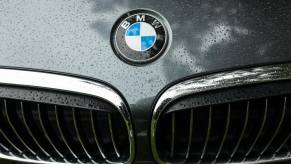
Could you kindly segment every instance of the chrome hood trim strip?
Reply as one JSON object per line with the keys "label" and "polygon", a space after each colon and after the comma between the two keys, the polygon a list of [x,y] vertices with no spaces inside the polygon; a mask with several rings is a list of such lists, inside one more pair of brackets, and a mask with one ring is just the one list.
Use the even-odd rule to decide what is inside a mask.
{"label": "chrome hood trim strip", "polygon": [[[128,131],[129,140],[130,146],[130,158],[124,163],[128,164],[133,162],[135,155],[135,143],[134,138],[133,127],[131,122],[131,118],[129,110],[126,104],[120,95],[114,90],[108,86],[94,81],[69,76],[61,75],[50,73],[38,72],[22,70],[6,69],[0,69],[0,84],[16,86],[28,87],[48,89],[68,92],[86,95],[91,96],[102,99],[110,103],[116,107],[123,118],[127,127]],[[26,162],[33,163],[56,163],[54,162],[49,162],[33,160],[26,159],[0,154],[0,158],[4,158],[6,159]],[[115,162],[107,161],[109,163],[113,163]]]}
{"label": "chrome hood trim strip", "polygon": [[[213,90],[226,88],[245,85],[251,84],[262,83],[284,80],[291,80],[291,64],[280,64],[276,65],[262,66],[261,67],[241,69],[242,70],[229,71],[221,73],[210,74],[205,76],[198,77],[187,80],[184,81],[172,86],[163,92],[155,103],[151,123],[151,142],[152,152],[155,160],[159,163],[165,163],[167,162],[160,160],[156,147],[155,132],[159,118],[169,104],[175,100],[182,97],[189,95]],[[286,159],[286,157],[283,157],[279,159]],[[261,161],[269,161],[263,159]],[[259,162],[258,160],[253,162]]]}

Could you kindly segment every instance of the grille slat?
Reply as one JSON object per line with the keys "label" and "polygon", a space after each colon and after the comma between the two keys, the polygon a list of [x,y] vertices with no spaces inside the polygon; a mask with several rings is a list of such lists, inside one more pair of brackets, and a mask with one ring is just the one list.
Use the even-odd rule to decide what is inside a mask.
{"label": "grille slat", "polygon": [[[18,148],[17,149],[17,145],[16,147],[14,143],[13,145],[13,142],[4,134],[2,134],[7,142],[11,145],[9,146],[4,146],[3,144],[4,149],[9,149],[9,155],[18,156],[26,159],[30,159]],[[0,142],[4,142],[6,141],[2,141]],[[3,133],[2,130],[1,133]],[[16,149],[16,153],[15,151]]]}
{"label": "grille slat", "polygon": [[175,157],[174,156],[175,141],[175,121],[176,123],[175,119],[176,120],[175,117],[176,117],[175,114],[176,113],[173,113],[171,119],[171,158]]}
{"label": "grille slat", "polygon": [[72,149],[71,144],[68,143],[68,139],[67,138],[64,134],[62,125],[61,124],[60,115],[59,117],[60,113],[58,112],[60,112],[57,108],[56,104],[54,107],[55,111],[55,117],[57,118],[55,118],[57,126],[57,128],[61,136],[61,139],[65,144],[67,148],[70,152],[72,156],[76,159],[78,163],[83,163],[75,153]]}
{"label": "grille slat", "polygon": [[243,128],[240,135],[234,148],[230,156],[229,161],[229,162],[231,161],[233,157],[236,153],[238,149],[245,134],[246,130],[249,120],[249,113],[250,103],[248,100],[245,114],[244,125],[243,123]]}
{"label": "grille slat", "polygon": [[[42,154],[44,154],[47,158],[48,159],[51,161],[55,162],[55,160],[51,158],[50,154],[44,149],[46,148],[43,148],[39,142],[35,137],[35,136],[32,131],[32,130],[29,126],[26,118],[26,114],[24,110],[23,102],[21,100],[20,103],[20,110],[22,118],[23,123],[25,127],[25,128],[29,135],[37,146],[40,152],[41,150]],[[38,135],[40,135],[39,133]]]}
{"label": "grille slat", "polygon": [[261,155],[262,156],[272,143],[275,138],[279,132],[281,128],[281,126],[284,120],[286,112],[286,108],[287,98],[285,95],[284,100],[282,111],[281,117],[277,127],[276,128],[276,129],[272,136],[264,148],[260,153],[260,155],[258,159],[260,159]]}
{"label": "grille slat", "polygon": [[[5,147],[9,149],[12,154],[16,156],[20,156],[26,159],[28,159],[28,157],[21,151],[21,147],[18,147],[15,142],[13,142],[10,138],[14,137],[14,135],[8,135],[11,137],[9,138],[6,134],[3,130],[2,131],[4,124],[5,123],[1,122],[0,125],[2,125],[0,129],[0,132],[3,138],[4,140],[5,138],[5,141],[1,141],[1,143],[5,143],[3,142],[7,141],[9,145],[5,146]],[[5,119],[3,118],[1,113],[3,112],[0,112],[0,117],[1,115],[0,121],[3,120]],[[14,150],[11,150],[12,149]]]}
{"label": "grille slat", "polygon": [[1,143],[0,144],[0,148],[7,152],[9,152],[9,149]]}
{"label": "grille slat", "polygon": [[96,130],[96,126],[95,125],[96,123],[95,118],[97,117],[94,117],[94,112],[92,111],[90,112],[91,122],[92,130],[94,138],[94,140],[102,157],[105,159],[107,159],[107,157],[100,143]]}
{"label": "grille slat", "polygon": [[245,161],[250,153],[252,152],[256,144],[262,133],[267,119],[268,111],[268,104],[269,100],[267,98],[265,101],[265,107],[262,121],[260,127],[260,128],[257,134],[250,147],[246,153],[244,158],[243,161]]}
{"label": "grille slat", "polygon": [[[16,137],[22,144],[28,152],[32,154],[36,159],[41,160],[41,158],[37,156],[36,152],[33,151],[35,150],[32,150],[24,140],[22,137],[17,131],[13,123],[12,122],[10,117],[11,117],[8,111],[7,103],[6,99],[3,100],[4,104],[4,113],[7,121],[11,129]],[[15,118],[14,122],[16,120]]]}
{"label": "grille slat", "polygon": [[186,161],[189,157],[191,147],[192,143],[193,131],[193,122],[194,118],[193,120],[194,115],[193,117],[194,113],[192,108],[190,111],[189,118],[190,116],[189,127],[189,132],[188,141],[186,153],[185,159]]}
{"label": "grille slat", "polygon": [[290,139],[291,137],[291,133],[289,133],[289,134],[282,143],[276,150],[274,155],[277,155],[285,145]]}
{"label": "grille slat", "polygon": [[56,158],[60,157],[62,161],[66,162],[70,162],[66,160],[64,156],[57,147],[58,144],[55,144],[49,135],[47,131],[47,128],[45,128],[43,118],[40,107],[40,104],[37,103],[37,112],[39,120],[39,122],[41,130],[44,134],[44,135],[48,142],[46,143],[50,145],[51,145],[55,153],[56,153],[58,157],[56,157]]}
{"label": "grille slat", "polygon": [[[222,139],[217,153],[215,157],[214,164],[218,158],[219,157],[223,147],[225,143],[226,138],[229,130],[230,121],[231,113],[231,106],[232,105],[228,104],[227,117],[227,121],[226,121],[224,133]],[[238,144],[239,146],[239,143]]]}
{"label": "grille slat", "polygon": [[115,153],[118,158],[120,157],[120,153],[117,146],[115,139],[114,133],[113,130],[112,121],[111,114],[109,113],[107,114],[108,122],[109,126],[110,136],[112,143]]}
{"label": "grille slat", "polygon": [[90,160],[90,162],[95,163],[95,162],[92,158],[88,151],[87,150],[87,149],[81,137],[79,129],[77,123],[77,119],[78,119],[76,115],[76,111],[73,107],[72,109],[73,116],[74,128],[75,126],[76,135],[80,144],[81,144],[82,149]]}
{"label": "grille slat", "polygon": [[205,155],[208,144],[211,131],[212,123],[212,106],[210,106],[208,112],[208,119],[207,128],[205,140],[203,146],[202,152],[200,158],[199,163],[201,163]]}

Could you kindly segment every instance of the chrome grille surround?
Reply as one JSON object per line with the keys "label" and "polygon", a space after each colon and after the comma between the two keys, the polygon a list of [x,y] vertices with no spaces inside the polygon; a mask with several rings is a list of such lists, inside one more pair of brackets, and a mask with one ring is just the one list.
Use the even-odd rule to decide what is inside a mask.
{"label": "chrome grille surround", "polygon": [[[291,64],[276,64],[278,65],[261,66],[261,67],[241,69],[242,70],[229,71],[221,73],[210,74],[205,76],[193,78],[183,81],[172,86],[167,89],[161,94],[157,100],[154,105],[153,113],[151,123],[151,137],[150,135],[152,151],[154,159],[159,163],[169,163],[160,159],[158,152],[156,140],[156,134],[157,124],[161,115],[163,114],[171,102],[183,97],[208,91],[219,89],[225,89],[225,88],[241,86],[251,84],[256,84],[270,82],[285,80],[291,80]],[[290,155],[285,157],[279,157],[271,159],[261,159],[258,161],[245,161],[248,163],[261,163],[286,160],[291,159]]]}
{"label": "chrome grille surround", "polygon": [[[80,78],[76,77],[50,73],[32,71],[22,70],[8,69],[0,69],[0,85],[18,86],[25,87],[35,88],[40,89],[45,89],[57,91],[62,91],[70,93],[85,95],[86,96],[90,96],[104,100],[114,106],[122,117],[126,126],[128,135],[129,145],[129,158],[122,163],[132,163],[134,159],[135,155],[135,144],[133,128],[131,121],[130,113],[126,104],[122,97],[113,89],[110,87],[101,83],[90,80]],[[0,158],[31,163],[63,163],[61,162],[53,162],[30,159],[26,159],[19,157],[11,155],[0,154]],[[112,161],[106,160],[107,163],[117,163]]]}

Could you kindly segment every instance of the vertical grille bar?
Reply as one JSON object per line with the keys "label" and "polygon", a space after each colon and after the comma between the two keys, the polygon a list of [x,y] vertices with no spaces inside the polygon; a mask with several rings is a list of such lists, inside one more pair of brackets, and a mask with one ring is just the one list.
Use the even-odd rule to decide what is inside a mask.
{"label": "vertical grille bar", "polygon": [[17,151],[17,154],[15,154],[15,153],[11,151],[11,152],[14,156],[18,156],[19,155],[24,158],[27,159],[29,158],[22,152],[24,151],[20,151],[22,150],[12,142],[2,130],[1,128],[0,131],[1,134],[10,145],[13,149]]}
{"label": "vertical grille bar", "polygon": [[65,137],[60,123],[60,119],[58,110],[56,104],[54,107],[55,111],[55,115],[56,119],[57,127],[62,139],[62,140],[65,144],[68,149],[73,156],[79,163],[83,163],[84,162],[80,161],[76,154],[74,153],[72,149],[68,143],[67,139]]}
{"label": "vertical grille bar", "polygon": [[239,138],[233,150],[233,151],[230,156],[229,161],[229,162],[231,161],[233,157],[236,153],[238,149],[245,134],[246,129],[248,124],[249,119],[249,115],[250,101],[247,101],[247,104],[245,118],[243,128]]}
{"label": "vertical grille bar", "polygon": [[247,157],[251,152],[253,149],[257,141],[261,135],[262,132],[266,122],[268,110],[268,99],[266,99],[265,102],[265,106],[263,119],[259,130],[253,142],[245,155],[244,159],[242,160],[245,161]]}
{"label": "vertical grille bar", "polygon": [[73,119],[74,125],[76,133],[78,139],[80,144],[81,144],[82,149],[83,149],[87,156],[90,160],[90,162],[95,163],[95,162],[92,158],[90,154],[89,154],[85,145],[81,137],[79,129],[77,123],[76,110],[73,108],[72,107]]}
{"label": "vertical grille bar", "polygon": [[114,150],[118,158],[120,157],[120,154],[118,150],[117,145],[115,141],[115,139],[113,131],[112,120],[111,115],[109,112],[107,115],[108,117],[109,127],[111,140],[113,145]]}
{"label": "vertical grille bar", "polygon": [[278,154],[280,150],[281,150],[291,137],[291,133],[289,133],[287,137],[286,137],[282,143],[276,150],[274,154],[274,155]]}
{"label": "vertical grille bar", "polygon": [[260,158],[269,147],[272,143],[274,139],[277,135],[281,128],[281,126],[284,120],[286,112],[286,108],[287,98],[285,95],[284,99],[283,108],[280,120],[276,129],[271,138],[268,142],[264,149],[260,152],[260,155],[258,159],[259,160]]}
{"label": "vertical grille bar", "polygon": [[[10,151],[8,146],[7,145],[7,141],[6,144],[4,144],[5,140],[4,138],[3,140],[1,133],[0,135],[0,152],[8,154],[11,156],[15,156],[15,154]],[[0,112],[1,114],[1,110],[0,108]],[[0,129],[1,131],[1,126]]]}
{"label": "vertical grille bar", "polygon": [[21,113],[23,124],[24,124],[27,131],[29,135],[33,140],[41,152],[47,156],[47,157],[50,161],[54,161],[55,163],[55,160],[51,158],[50,154],[43,148],[35,137],[28,124],[26,119],[26,115],[24,110],[23,103],[24,102],[20,101],[20,107]]}
{"label": "vertical grille bar", "polygon": [[5,98],[4,101],[4,110],[6,117],[7,121],[15,135],[18,139],[29,152],[39,160],[41,160],[36,153],[36,152],[33,151],[25,142],[17,131],[12,122],[10,118],[7,106],[7,102]]}
{"label": "vertical grille bar", "polygon": [[221,152],[223,147],[228,133],[230,122],[231,106],[232,105],[228,104],[227,117],[226,126],[225,124],[225,129],[222,140],[219,147],[218,151],[215,157],[214,163],[215,163],[219,156]]}
{"label": "vertical grille bar", "polygon": [[9,152],[9,149],[1,143],[0,144],[0,148],[6,151],[7,152]]}
{"label": "vertical grille bar", "polygon": [[[281,144],[280,143],[280,147],[279,145],[278,147],[275,151],[274,156],[276,156],[286,144],[290,139],[291,137],[291,132],[286,133],[288,134]],[[283,110],[286,110],[287,103],[287,99],[285,96],[284,103],[284,107],[285,109]],[[290,152],[289,152],[287,156],[291,155],[290,154]]]}
{"label": "vertical grille bar", "polygon": [[172,129],[171,127],[171,155],[172,159],[174,155],[175,141],[175,113],[172,113],[172,117],[170,118],[172,118],[171,125]]}
{"label": "vertical grille bar", "polygon": [[44,134],[44,135],[48,141],[48,144],[50,144],[54,150],[58,155],[59,156],[63,159],[61,160],[64,160],[64,162],[69,163],[65,158],[61,152],[60,154],[60,152],[56,146],[56,145],[52,140],[50,136],[49,136],[47,131],[44,125],[44,124],[41,111],[40,106],[40,104],[37,104],[37,108],[38,116],[40,124],[41,129]]}
{"label": "vertical grille bar", "polygon": [[191,109],[190,114],[189,118],[190,116],[189,127],[189,134],[187,148],[185,159],[186,160],[188,159],[190,152],[192,141],[192,137],[193,133],[192,135],[193,131],[193,114],[194,116],[193,111],[193,109]]}
{"label": "vertical grille bar", "polygon": [[15,156],[6,146],[0,143],[0,153],[5,154],[7,154],[11,156]]}
{"label": "vertical grille bar", "polygon": [[[4,128],[1,126],[4,126],[1,122],[0,127],[0,131],[1,135],[9,145],[5,147],[9,148],[7,147],[9,147],[13,148],[16,153],[12,151],[11,152],[13,155],[18,156],[18,155],[26,159],[28,159],[28,158],[23,152],[20,147],[13,142],[12,141],[7,135],[5,132]],[[7,117],[4,116],[5,110],[5,105],[4,100],[0,101],[4,104],[1,105],[0,119],[3,119],[4,122],[4,119],[7,120]]]}
{"label": "vertical grille bar", "polygon": [[107,158],[104,151],[103,150],[101,144],[100,144],[98,136],[96,130],[95,121],[96,123],[93,111],[92,110],[90,111],[91,123],[92,129],[94,137],[94,140],[102,157],[106,160]]}
{"label": "vertical grille bar", "polygon": [[203,159],[206,152],[206,147],[207,149],[208,142],[210,135],[211,130],[212,116],[212,106],[209,107],[208,120],[208,126],[205,140],[203,146],[204,144],[203,148],[202,153],[200,157],[199,163],[201,163]]}

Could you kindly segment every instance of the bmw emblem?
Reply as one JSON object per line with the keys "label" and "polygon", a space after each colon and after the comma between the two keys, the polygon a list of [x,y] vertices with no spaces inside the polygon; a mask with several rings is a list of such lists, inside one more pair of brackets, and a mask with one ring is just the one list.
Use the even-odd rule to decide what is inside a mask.
{"label": "bmw emblem", "polygon": [[143,64],[152,61],[156,59],[164,53],[168,49],[171,38],[171,31],[168,23],[164,17],[157,13],[153,11],[144,9],[137,9],[124,14],[120,17],[113,27],[111,35],[111,43],[114,50],[118,57],[131,64]]}

